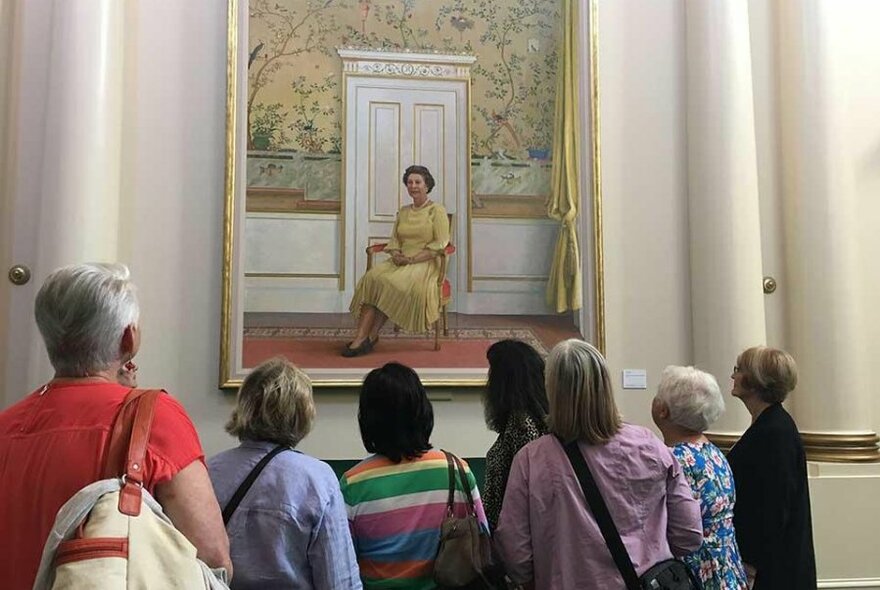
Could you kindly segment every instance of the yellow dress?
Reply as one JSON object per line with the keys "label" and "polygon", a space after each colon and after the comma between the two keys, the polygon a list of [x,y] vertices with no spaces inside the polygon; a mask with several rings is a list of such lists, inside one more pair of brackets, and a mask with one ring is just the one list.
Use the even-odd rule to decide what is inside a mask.
{"label": "yellow dress", "polygon": [[[410,332],[425,332],[439,317],[439,293],[436,285],[440,270],[440,259],[435,259],[409,265],[395,266],[390,259],[376,265],[362,277],[357,286],[350,307],[351,312],[358,316],[364,303],[377,308],[399,327]],[[449,224],[446,210],[442,205],[432,202],[418,209],[409,205],[400,209],[386,250],[400,249],[405,256],[412,256],[425,249],[441,252],[449,243]]]}

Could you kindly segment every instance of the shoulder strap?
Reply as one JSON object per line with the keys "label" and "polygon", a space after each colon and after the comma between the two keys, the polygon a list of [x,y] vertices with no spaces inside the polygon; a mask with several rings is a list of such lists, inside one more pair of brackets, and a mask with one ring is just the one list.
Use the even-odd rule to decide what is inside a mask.
{"label": "shoulder strap", "polygon": [[455,472],[456,470],[452,455],[448,451],[442,450],[447,460],[449,480],[449,484],[447,504],[447,514],[452,514],[454,506],[455,478]]}
{"label": "shoulder strap", "polygon": [[262,457],[262,458],[250,472],[236,490],[228,503],[222,512],[224,526],[228,524],[233,514],[259,475],[269,462],[279,453],[290,448],[284,445],[279,445]]}
{"label": "shoulder strap", "polygon": [[575,441],[566,444],[561,438],[556,436],[565,451],[577,477],[589,506],[594,516],[615,563],[622,576],[628,590],[641,590],[641,585],[632,562],[589,468]]}
{"label": "shoulder strap", "polygon": [[143,486],[146,452],[153,419],[155,402],[163,390],[132,389],[126,397],[114,421],[104,463],[103,478],[123,477],[124,483],[120,493],[118,508],[124,515],[136,516],[140,513],[141,501],[141,490]]}
{"label": "shoulder strap", "polygon": [[447,503],[447,512],[451,514],[454,507],[455,480],[457,471],[462,490],[467,499],[470,514],[475,514],[475,505],[462,462],[458,457],[448,451],[442,450],[447,460],[449,476],[449,491]]}

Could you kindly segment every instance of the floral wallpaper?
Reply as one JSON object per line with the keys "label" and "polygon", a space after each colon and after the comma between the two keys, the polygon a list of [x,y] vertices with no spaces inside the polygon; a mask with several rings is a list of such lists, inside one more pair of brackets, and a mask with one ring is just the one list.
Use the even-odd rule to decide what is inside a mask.
{"label": "floral wallpaper", "polygon": [[280,150],[314,153],[338,153],[341,148],[340,61],[334,50],[336,46],[353,45],[387,49],[435,50],[452,53],[468,52],[478,57],[473,72],[472,150],[475,157],[522,159],[545,159],[552,137],[558,19],[558,3],[554,0],[250,0],[248,114],[248,147],[252,150]]}
{"label": "floral wallpaper", "polygon": [[[474,175],[475,213],[492,211],[493,196],[522,195],[518,206],[530,216],[542,216],[549,182],[557,56],[556,42],[559,26],[559,0],[249,0],[248,129],[249,186],[294,188],[287,174],[277,174],[270,161],[281,159],[309,164],[323,158],[337,161],[342,145],[341,61],[334,50],[339,46],[418,50],[474,54],[478,60],[472,68],[472,153],[475,166],[484,161],[496,162]],[[310,182],[305,199],[338,200],[337,182]],[[506,205],[501,214],[519,210]]]}

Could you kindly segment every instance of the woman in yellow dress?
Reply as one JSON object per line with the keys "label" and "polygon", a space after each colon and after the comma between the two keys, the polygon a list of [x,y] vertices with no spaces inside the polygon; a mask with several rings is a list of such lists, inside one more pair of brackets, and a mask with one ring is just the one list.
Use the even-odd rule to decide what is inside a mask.
{"label": "woman in yellow dress", "polygon": [[403,181],[413,202],[399,210],[391,238],[384,251],[389,255],[388,259],[375,266],[362,277],[355,290],[350,309],[358,318],[357,330],[354,340],[342,351],[342,356],[353,357],[370,352],[377,342],[379,331],[387,319],[409,332],[423,332],[439,318],[439,295],[436,285],[440,270],[438,255],[443,252],[449,241],[449,221],[444,207],[427,198],[436,183],[429,170],[423,166],[409,166],[403,176]]}

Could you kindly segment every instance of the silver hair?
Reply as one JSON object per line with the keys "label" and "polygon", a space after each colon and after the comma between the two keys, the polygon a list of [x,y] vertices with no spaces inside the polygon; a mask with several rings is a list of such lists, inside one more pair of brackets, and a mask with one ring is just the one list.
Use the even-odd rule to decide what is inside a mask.
{"label": "silver hair", "polygon": [[109,368],[112,364],[121,360],[120,344],[125,328],[138,322],[139,310],[135,285],[129,280],[130,272],[126,265],[118,263],[86,263],[62,267],[51,273],[38,292],[35,303],[35,318],[52,364],[59,376],[86,376]]}
{"label": "silver hair", "polygon": [[725,411],[725,404],[715,377],[710,374],[690,366],[686,367],[673,365],[667,367],[662,373],[656,397],[665,404],[669,411],[669,418],[672,423],[694,432],[705,432]]}

